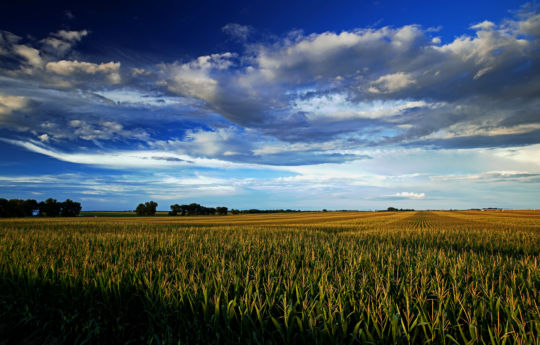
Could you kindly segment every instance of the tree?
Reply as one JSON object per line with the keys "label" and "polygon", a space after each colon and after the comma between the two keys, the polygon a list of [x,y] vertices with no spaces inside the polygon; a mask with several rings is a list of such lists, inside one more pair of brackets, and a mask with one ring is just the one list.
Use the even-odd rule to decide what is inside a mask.
{"label": "tree", "polygon": [[67,199],[62,203],[61,204],[61,216],[66,217],[74,217],[78,216],[82,208],[80,203],[72,201],[73,200]]}
{"label": "tree", "polygon": [[180,205],[176,204],[170,206],[171,210],[169,213],[169,215],[175,216],[179,214],[178,213],[182,212],[182,207]]}
{"label": "tree", "polygon": [[60,215],[61,211],[61,204],[56,200],[52,198],[48,198],[45,202],[40,202],[38,206],[39,210],[39,216],[55,217]]}
{"label": "tree", "polygon": [[157,203],[153,201],[148,201],[150,202],[145,202],[145,204],[139,204],[136,209],[136,214],[140,216],[154,216],[156,212],[156,209],[158,205]]}
{"label": "tree", "polygon": [[0,217],[9,217],[9,202],[8,200],[4,198],[0,198]]}
{"label": "tree", "polygon": [[216,211],[218,215],[227,215],[228,211],[228,208],[226,207],[216,207]]}
{"label": "tree", "polygon": [[25,211],[25,216],[33,216],[35,212],[39,210],[39,205],[37,201],[33,199],[28,199],[23,202],[23,206]]}
{"label": "tree", "polygon": [[142,203],[140,203],[137,207],[135,211],[138,216],[144,216],[146,212],[146,209],[144,204]]}

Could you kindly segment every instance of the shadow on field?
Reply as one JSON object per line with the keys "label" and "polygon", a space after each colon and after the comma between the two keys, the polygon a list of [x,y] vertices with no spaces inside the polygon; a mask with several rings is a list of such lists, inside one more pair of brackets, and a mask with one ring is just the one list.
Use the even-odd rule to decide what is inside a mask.
{"label": "shadow on field", "polygon": [[172,304],[164,298],[144,287],[124,284],[96,286],[85,285],[80,282],[74,283],[62,283],[55,279],[11,275],[0,277],[0,344],[179,344],[264,344],[293,343],[315,344],[321,342],[320,333],[317,338],[307,330],[286,340],[283,334],[277,331],[269,320],[260,325],[255,314],[247,317],[230,319],[226,317],[226,310],[215,316],[213,311],[205,314],[199,298],[192,302],[188,300]]}

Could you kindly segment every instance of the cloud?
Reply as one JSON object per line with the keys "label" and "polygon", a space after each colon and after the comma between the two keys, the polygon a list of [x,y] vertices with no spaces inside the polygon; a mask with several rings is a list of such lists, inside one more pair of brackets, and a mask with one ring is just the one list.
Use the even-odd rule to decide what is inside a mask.
{"label": "cloud", "polygon": [[539,183],[540,181],[540,173],[532,173],[525,171],[506,171],[490,171],[477,174],[465,174],[455,175],[435,176],[431,176],[430,180],[438,182],[459,182],[474,181],[484,183],[504,182]]}
{"label": "cloud", "polygon": [[[10,114],[15,111],[20,111],[26,109],[30,103],[26,97],[17,96],[13,96],[7,95],[0,93],[0,115],[5,116]],[[0,120],[1,122],[1,117]]]}
{"label": "cloud", "polygon": [[[430,29],[415,25],[397,27],[359,28],[337,32],[329,31],[305,35],[300,30],[269,40],[245,43],[240,54],[227,51],[169,63],[129,65],[112,56],[100,63],[90,62],[73,49],[90,32],[59,30],[41,40],[25,39],[7,32],[0,32],[1,88],[9,91],[11,97],[22,97],[33,105],[30,110],[26,103],[26,118],[12,116],[1,125],[17,140],[38,140],[75,151],[83,146],[86,153],[121,144],[138,151],[152,149],[236,163],[295,166],[352,162],[374,156],[368,152],[380,147],[400,147],[433,149],[525,146],[540,143],[540,68],[539,41],[535,35],[538,19],[534,11],[524,9],[512,18],[500,22],[484,21],[463,29],[465,34],[444,42]],[[224,32],[248,39],[250,29],[231,22],[223,28]],[[3,113],[15,114],[15,107],[4,105]]]}
{"label": "cloud", "polygon": [[59,30],[58,32],[50,34],[50,36],[40,41],[42,44],[42,49],[49,54],[55,56],[62,57],[66,55],[73,47],[75,45],[82,40],[82,38],[89,34],[88,30],[73,31]]}
{"label": "cloud", "polygon": [[[429,144],[423,140],[441,130],[461,129],[495,119],[500,128],[492,127],[489,132],[474,134],[454,133],[460,137],[471,136],[470,144],[474,146],[473,137],[499,136],[501,145],[507,137],[512,144],[518,141],[504,135],[522,135],[516,132],[509,133],[510,126],[502,124],[511,118],[527,119],[518,130],[532,128],[538,123],[540,82],[530,75],[540,75],[537,41],[521,36],[523,23],[535,23],[534,15],[529,13],[517,19],[499,24],[487,21],[472,25],[473,35],[462,35],[444,45],[439,38],[430,36],[432,32],[417,25],[409,25],[397,28],[387,27],[305,35],[297,32],[271,43],[254,43],[248,47],[246,56],[240,56],[237,63],[233,63],[230,55],[209,55],[182,64],[162,65],[162,73],[173,77],[163,79],[162,83],[172,93],[201,99],[213,111],[238,125],[258,130],[277,139],[290,142],[348,140],[358,145],[405,144],[412,142]],[[450,143],[452,138],[439,139]],[[493,85],[504,85],[504,89]]]}
{"label": "cloud", "polygon": [[[43,64],[43,61],[40,55],[39,50],[29,47],[25,45],[13,45],[13,51],[18,55],[25,59],[25,63],[31,67],[36,68],[41,68]],[[30,69],[26,69],[24,70],[30,72]]]}
{"label": "cloud", "polygon": [[112,62],[97,64],[86,62],[80,62],[76,60],[74,61],[62,60],[60,61],[46,63],[46,70],[63,76],[92,75],[101,74],[105,76],[107,81],[113,84],[119,84],[121,81],[121,77],[119,73],[120,67],[120,62]]}
{"label": "cloud", "polygon": [[170,167],[179,166],[190,166],[216,168],[251,168],[258,166],[254,164],[236,163],[215,159],[193,157],[183,154],[178,154],[167,151],[150,150],[142,151],[121,151],[86,153],[68,153],[56,150],[37,142],[6,139],[0,138],[0,141],[21,147],[33,152],[39,153],[62,161],[81,164],[85,164],[113,168],[128,168],[132,167],[143,168]]}
{"label": "cloud", "polygon": [[[72,52],[74,46],[90,33],[86,30],[74,31],[60,30],[58,32],[52,33],[47,37],[38,41],[30,37],[24,40],[18,36],[8,32],[2,31],[0,37],[0,74],[10,77],[28,80],[41,83],[41,87],[66,89],[76,87],[87,88],[105,82],[113,84],[120,84],[122,80],[120,69],[121,63],[112,61],[101,63],[86,62],[75,59],[64,59],[69,55],[79,56]],[[99,75],[103,78],[95,78]]]}
{"label": "cloud", "polygon": [[425,199],[426,196],[425,193],[405,192],[399,192],[394,194],[378,197],[379,199],[388,200],[418,200]]}
{"label": "cloud", "polygon": [[167,87],[169,91],[182,95],[196,97],[209,102],[214,98],[218,83],[212,74],[227,69],[233,65],[233,60],[236,56],[235,54],[228,52],[221,54],[214,54],[206,56],[202,56],[192,61],[182,64],[175,63],[171,64],[162,64],[160,70],[163,79],[158,83]]}
{"label": "cloud", "polygon": [[406,88],[410,86],[415,83],[415,82],[411,74],[401,72],[397,72],[399,73],[395,73],[382,76],[375,80],[372,85],[368,90],[373,93],[390,93],[398,91]]}
{"label": "cloud", "polygon": [[147,140],[149,136],[144,130],[127,130],[119,123],[112,121],[104,121],[94,125],[81,120],[71,120],[69,123],[70,131],[73,131],[73,134],[78,137],[85,140],[94,140],[98,139],[105,140],[114,140],[120,138],[126,138],[142,140]]}
{"label": "cloud", "polygon": [[248,37],[251,33],[253,29],[251,27],[234,23],[229,23],[222,27],[222,31],[233,38],[242,41],[246,41]]}

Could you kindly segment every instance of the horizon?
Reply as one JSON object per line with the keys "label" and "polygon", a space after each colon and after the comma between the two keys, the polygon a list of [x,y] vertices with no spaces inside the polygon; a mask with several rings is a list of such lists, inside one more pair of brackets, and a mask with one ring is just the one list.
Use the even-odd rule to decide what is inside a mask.
{"label": "horizon", "polygon": [[540,7],[536,1],[456,2],[451,5],[422,1],[404,3],[383,0],[363,3],[348,1],[333,5],[322,2],[275,3],[231,2],[175,2],[125,4],[98,2],[83,6],[71,3],[5,3],[0,6],[0,198],[78,200],[85,212],[134,210],[139,203],[154,200],[160,205],[195,203],[239,209],[350,210],[381,210],[390,207],[420,210],[463,210],[479,208],[538,209],[540,190]]}

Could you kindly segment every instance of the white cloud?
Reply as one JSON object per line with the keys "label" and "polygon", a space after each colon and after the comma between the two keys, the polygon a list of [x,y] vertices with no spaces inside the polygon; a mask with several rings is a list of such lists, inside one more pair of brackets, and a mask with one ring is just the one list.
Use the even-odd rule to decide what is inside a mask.
{"label": "white cloud", "polygon": [[519,30],[524,33],[530,35],[537,36],[535,37],[540,37],[540,14],[534,14],[536,15],[532,15],[519,23]]}
{"label": "white cloud", "polygon": [[405,192],[399,192],[388,196],[388,198],[397,199],[405,199],[418,200],[423,199],[426,197],[425,193]]}
{"label": "white cloud", "polygon": [[[25,58],[26,62],[32,67],[37,68],[41,68],[43,65],[43,59],[41,58],[39,50],[36,49],[25,45],[14,45],[13,48],[15,53]],[[28,71],[32,71],[30,70],[25,70]]]}
{"label": "white cloud", "polygon": [[529,181],[540,182],[540,173],[532,173],[525,171],[512,171],[502,170],[500,171],[491,171],[475,174],[444,175],[440,176],[431,176],[430,180],[438,182],[461,181],[472,181],[487,182],[491,183],[499,181],[502,182],[525,182]]}
{"label": "white cloud", "polygon": [[91,123],[81,120],[72,120],[69,122],[70,130],[76,137],[86,140],[94,140],[98,139],[107,140],[112,140],[120,138],[125,138],[141,140],[146,140],[149,138],[148,133],[143,130],[126,130],[120,123],[113,121],[104,121],[97,123]]}
{"label": "white cloud", "polygon": [[[178,166],[193,167],[202,167],[227,169],[232,168],[259,168],[263,167],[262,165],[241,163],[234,163],[217,159],[193,157],[185,154],[179,154],[168,151],[149,150],[145,151],[121,151],[86,153],[70,153],[60,152],[35,142],[27,142],[18,140],[0,139],[1,140],[10,144],[22,147],[30,151],[38,153],[64,161],[73,163],[93,165],[101,166],[111,168],[128,168],[132,167],[143,168],[172,167]],[[265,167],[267,169],[283,169],[278,167],[273,168]]]}
{"label": "white cloud", "polygon": [[233,65],[233,59],[237,56],[233,53],[228,52],[221,54],[214,54],[206,56],[202,56],[190,62],[182,64],[175,63],[173,64],[163,64],[160,66],[163,79],[160,84],[166,86],[171,91],[179,94],[199,98],[209,102],[213,98],[218,87],[218,81],[212,77],[212,73],[216,71],[225,70]]}
{"label": "white cloud", "polygon": [[54,34],[54,35],[59,37],[67,41],[71,41],[76,42],[81,40],[84,36],[88,35],[89,32],[87,30],[73,31],[61,30]]}
{"label": "white cloud", "polygon": [[0,115],[8,115],[15,111],[19,111],[23,110],[29,106],[29,100],[25,97],[19,96],[15,96],[7,95],[0,93]]}
{"label": "white cloud", "polygon": [[50,62],[46,64],[46,69],[51,72],[64,76],[70,76],[80,74],[86,74],[90,75],[101,74],[105,75],[108,81],[113,84],[117,84],[121,82],[121,77],[119,73],[120,67],[120,62],[112,62],[97,64],[86,62],[80,62],[76,60],[72,61],[64,60],[54,62]]}
{"label": "white cloud", "polygon": [[375,93],[391,93],[399,91],[406,88],[416,83],[411,74],[407,73],[399,72],[398,73],[388,74],[380,77],[372,83],[372,85],[369,89],[370,92]]}
{"label": "white cloud", "polygon": [[486,20],[482,22],[471,26],[472,29],[481,30],[491,30],[495,28],[496,26],[493,22]]}
{"label": "white cloud", "polygon": [[40,41],[43,46],[43,48],[46,52],[56,56],[63,56],[67,54],[72,48],[76,44],[84,37],[90,33],[86,30],[76,31],[71,31],[61,30],[57,32],[52,34],[48,37]]}
{"label": "white cloud", "polygon": [[340,93],[317,95],[310,97],[303,97],[293,101],[292,110],[306,113],[307,118],[311,119],[324,118],[329,118],[337,120],[356,118],[361,118],[376,119],[398,115],[409,109],[427,107],[434,108],[439,105],[433,104],[429,104],[424,101],[398,100],[375,100],[367,102],[353,102],[348,99],[347,95]]}
{"label": "white cloud", "polygon": [[39,135],[38,137],[40,141],[45,143],[49,142],[50,138],[48,134],[44,133],[46,134]]}

